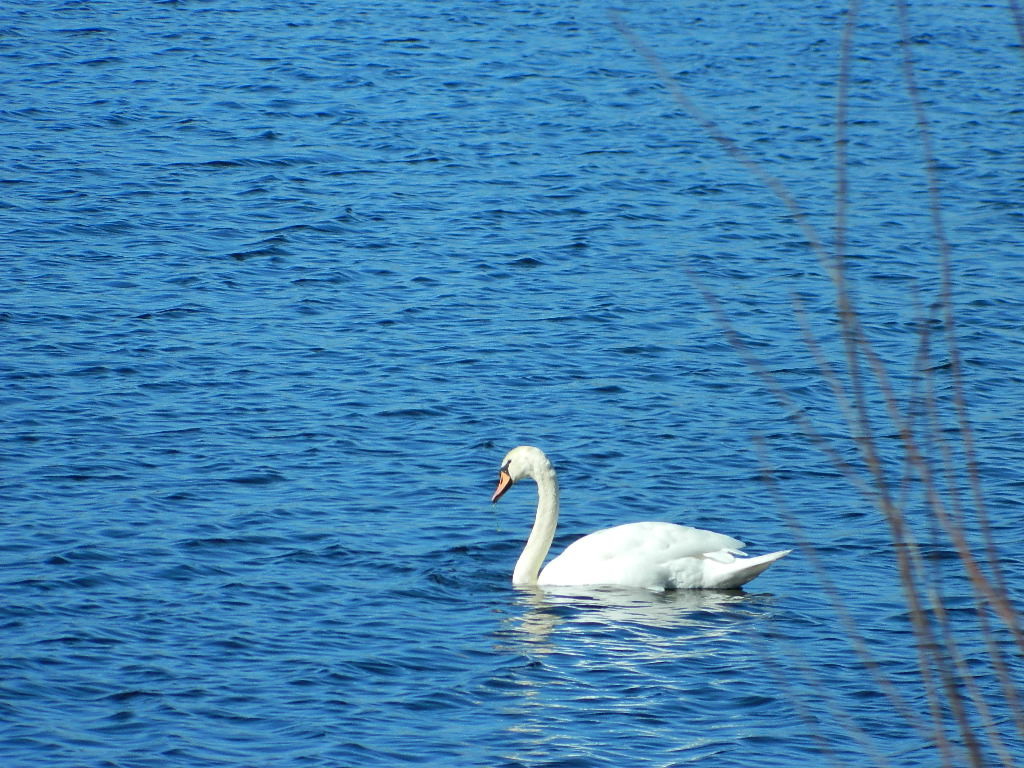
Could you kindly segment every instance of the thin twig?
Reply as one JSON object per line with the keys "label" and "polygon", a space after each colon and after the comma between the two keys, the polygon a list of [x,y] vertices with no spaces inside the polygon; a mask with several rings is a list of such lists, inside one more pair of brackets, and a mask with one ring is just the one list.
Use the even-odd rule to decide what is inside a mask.
{"label": "thin twig", "polygon": [[[820,588],[828,598],[830,606],[836,611],[846,637],[851,644],[862,665],[870,674],[875,684],[889,700],[899,717],[927,737],[931,735],[915,712],[910,708],[889,680],[885,677],[870,650],[854,619],[847,609],[845,602],[818,556],[815,546],[811,543],[798,519],[789,511],[767,462],[767,451],[762,439],[755,437],[761,468],[761,474],[796,541],[801,552],[811,565]],[[874,751],[869,745],[865,744],[866,749]]]}
{"label": "thin twig", "polygon": [[994,580],[991,585],[973,555],[961,528],[957,532],[954,542],[972,583],[991,602],[996,612],[1011,631],[1020,648],[1024,653],[1024,635],[1017,612],[1008,598],[1008,592],[986,510],[974,444],[973,432],[967,410],[962,360],[957,339],[952,296],[952,247],[945,232],[937,164],[930,125],[916,81],[915,69],[910,49],[909,16],[906,0],[897,0],[901,35],[902,65],[906,86],[914,111],[920,141],[922,146],[929,199],[929,209],[939,254],[941,273],[941,292],[940,297],[953,385],[954,401],[960,436],[963,442],[965,462],[974,500],[978,524],[983,536]]}
{"label": "thin twig", "polygon": [[1009,0],[1009,4],[1012,16],[1019,40],[1019,47],[1024,56],[1024,13],[1019,0]]}

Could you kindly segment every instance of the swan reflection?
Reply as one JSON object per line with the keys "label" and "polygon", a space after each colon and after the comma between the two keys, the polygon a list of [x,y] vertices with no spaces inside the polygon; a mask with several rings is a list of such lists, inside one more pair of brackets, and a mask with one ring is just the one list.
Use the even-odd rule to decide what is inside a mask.
{"label": "swan reflection", "polygon": [[511,624],[518,639],[530,643],[535,652],[559,630],[578,638],[581,633],[593,635],[585,642],[597,642],[608,631],[649,635],[649,641],[655,646],[668,639],[677,652],[680,637],[721,637],[736,631],[745,631],[751,618],[763,614],[763,607],[769,596],[751,594],[741,590],[680,590],[657,592],[641,589],[589,586],[542,586],[516,586],[518,604],[525,609]]}
{"label": "swan reflection", "polygon": [[[662,592],[606,587],[539,587],[534,585],[515,588],[515,614],[506,618],[500,634],[499,650],[512,653],[517,662],[505,668],[500,677],[510,697],[506,708],[510,763],[536,764],[538,756],[548,756],[554,736],[565,737],[565,713],[584,712],[592,719],[632,723],[635,733],[665,732],[680,740],[679,717],[691,707],[706,708],[709,701],[731,701],[743,688],[742,680],[762,677],[766,668],[762,632],[773,616],[773,597],[740,591],[680,590]],[[707,734],[686,737],[691,745],[703,745]]]}

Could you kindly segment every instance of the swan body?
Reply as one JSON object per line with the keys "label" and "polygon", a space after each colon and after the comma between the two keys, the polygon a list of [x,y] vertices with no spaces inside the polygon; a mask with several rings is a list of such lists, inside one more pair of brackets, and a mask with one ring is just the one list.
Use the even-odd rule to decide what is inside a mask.
{"label": "swan body", "polygon": [[507,453],[500,470],[498,486],[492,498],[494,503],[517,481],[525,477],[534,478],[538,489],[538,506],[533,528],[513,572],[513,583],[559,586],[603,585],[642,588],[660,591],[668,589],[734,589],[751,580],[791,550],[779,551],[757,557],[746,557],[742,551],[743,543],[727,535],[667,522],[636,522],[601,530],[576,540],[540,570],[553,540],[559,512],[557,477],[554,468],[541,450],[531,446],[520,446]]}

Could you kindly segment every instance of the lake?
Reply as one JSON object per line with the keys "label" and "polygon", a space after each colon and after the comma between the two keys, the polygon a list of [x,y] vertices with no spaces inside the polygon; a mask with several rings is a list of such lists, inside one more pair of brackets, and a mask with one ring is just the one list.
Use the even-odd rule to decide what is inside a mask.
{"label": "lake", "polygon": [[[929,699],[892,532],[861,450],[870,431],[883,477],[923,553],[962,665],[987,707],[968,704],[962,722],[983,736],[985,764],[1024,764],[1024,741],[990,655],[999,649],[1010,687],[1024,687],[1024,664],[1011,636],[976,599],[888,414],[887,396],[912,416],[942,498],[959,502],[967,544],[988,573],[999,562],[1010,603],[1020,605],[1024,388],[1024,214],[1021,207],[1022,41],[1008,8],[943,2],[909,9],[907,47],[896,6],[867,1],[853,22],[844,145],[835,134],[846,6],[819,0],[618,4],[538,2],[25,2],[0,8],[0,190],[2,580],[0,584],[0,761],[6,766],[627,766],[966,766],[972,749],[947,704]],[[562,512],[554,552],[589,531],[637,520],[667,520],[721,531],[746,541],[748,554],[795,549],[740,592],[517,589],[509,581],[537,502],[530,482],[490,505],[501,457],[519,443],[543,447],[560,473]],[[850,423],[831,386],[853,387],[827,261],[839,243],[863,331],[888,379],[860,357],[870,424]],[[985,507],[976,504],[955,401],[962,382]],[[846,147],[847,225],[837,236],[837,146]],[[942,242],[949,241],[955,346],[942,301]],[[918,101],[906,86],[905,51],[910,55]],[[937,186],[929,184],[925,115]]]}

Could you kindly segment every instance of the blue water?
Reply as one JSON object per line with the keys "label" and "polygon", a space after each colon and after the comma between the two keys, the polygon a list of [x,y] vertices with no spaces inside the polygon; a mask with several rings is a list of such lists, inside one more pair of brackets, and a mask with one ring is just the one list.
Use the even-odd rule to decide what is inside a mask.
{"label": "blue water", "polygon": [[[0,10],[0,256],[2,559],[0,590],[0,762],[5,766],[644,766],[941,765],[936,746],[897,711],[852,652],[834,597],[818,588],[816,551],[883,673],[914,712],[927,710],[885,523],[790,417],[799,406],[849,461],[857,452],[793,312],[798,295],[828,359],[842,367],[831,286],[789,210],[684,111],[598,2],[5,2]],[[912,54],[938,157],[965,381],[992,525],[1014,598],[1020,598],[1024,388],[1024,216],[1021,209],[1021,48],[1007,8],[944,2],[911,8]],[[835,114],[842,4],[786,0],[776,3],[636,3],[618,12],[707,116],[789,189],[828,248],[834,212]],[[938,295],[937,252],[915,116],[903,85],[897,14],[888,4],[865,2],[856,30],[850,106],[850,275],[866,326],[902,400],[914,395],[920,319]],[[740,594],[563,593],[513,589],[508,580],[532,516],[533,488],[515,488],[494,509],[488,503],[502,455],[520,442],[544,447],[561,473],[563,513],[556,549],[584,532],[630,520],[667,518],[742,537],[752,554],[798,547]],[[952,565],[943,589],[963,614],[963,648],[986,695],[996,691],[963,582]],[[743,341],[793,401],[783,408],[730,344],[701,288],[717,295]],[[937,330],[927,361],[948,403],[948,355]],[[1024,749],[995,693],[993,718],[1017,760]],[[921,536],[932,529],[912,497]],[[887,458],[899,443],[882,429]]]}

